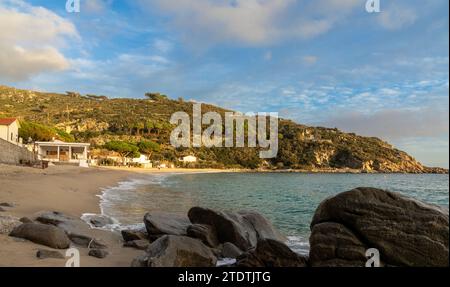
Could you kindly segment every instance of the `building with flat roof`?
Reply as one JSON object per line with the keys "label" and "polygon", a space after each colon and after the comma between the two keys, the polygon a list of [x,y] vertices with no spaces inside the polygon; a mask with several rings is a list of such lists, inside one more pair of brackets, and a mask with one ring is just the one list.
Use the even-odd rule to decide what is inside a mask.
{"label": "building with flat roof", "polygon": [[80,164],[87,163],[90,144],[88,143],[69,143],[57,140],[49,142],[35,142],[37,152],[38,156],[38,159],[53,162],[77,163]]}

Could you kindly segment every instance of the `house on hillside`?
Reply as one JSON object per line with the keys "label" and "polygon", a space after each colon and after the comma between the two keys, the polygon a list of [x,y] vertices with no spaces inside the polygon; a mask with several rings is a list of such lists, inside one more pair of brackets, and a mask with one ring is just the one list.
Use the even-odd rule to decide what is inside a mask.
{"label": "house on hillside", "polygon": [[189,156],[185,156],[179,159],[179,161],[183,162],[184,163],[193,163],[197,162],[197,157],[196,157],[192,155],[187,155]]}
{"label": "house on hillside", "polygon": [[19,134],[20,123],[19,122],[16,118],[0,118],[0,139],[2,139],[9,142],[17,145],[20,141]]}
{"label": "house on hillside", "polygon": [[35,142],[37,152],[38,156],[38,159],[52,162],[63,163],[73,163],[78,164],[81,166],[87,166],[88,155],[90,144],[88,143],[67,143],[59,140],[55,140],[50,142]]}

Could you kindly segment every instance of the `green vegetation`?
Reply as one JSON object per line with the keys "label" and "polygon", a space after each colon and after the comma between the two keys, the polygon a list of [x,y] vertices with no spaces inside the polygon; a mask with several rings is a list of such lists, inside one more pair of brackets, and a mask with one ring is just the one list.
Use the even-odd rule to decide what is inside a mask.
{"label": "green vegetation", "polygon": [[130,143],[125,142],[121,141],[110,141],[104,145],[104,148],[111,151],[117,152],[122,159],[124,159],[128,157],[133,158],[139,157],[139,149],[137,146]]}
{"label": "green vegetation", "polygon": [[41,124],[30,122],[25,121],[21,121],[21,126],[19,130],[19,135],[24,141],[26,143],[34,141],[49,141],[54,138],[62,141],[69,142],[75,142],[74,136],[65,132],[65,131]]}
{"label": "green vegetation", "polygon": [[140,153],[148,155],[150,159],[154,152],[159,152],[161,149],[159,144],[151,141],[141,140],[137,145],[138,148]]}
{"label": "green vegetation", "polygon": [[[310,127],[283,119],[279,119],[279,150],[277,158],[265,161],[259,158],[257,149],[247,148],[185,148],[175,149],[169,144],[170,134],[174,127],[169,122],[170,116],[175,112],[182,111],[192,114],[193,103],[182,99],[172,100],[160,93],[147,93],[144,99],[110,98],[94,95],[81,95],[75,91],[65,94],[43,93],[0,86],[0,117],[20,117],[23,123],[20,136],[25,140],[30,136],[34,140],[50,140],[54,137],[66,141],[90,142],[94,149],[104,147],[119,152],[125,157],[140,151],[150,156],[153,160],[177,162],[177,158],[189,154],[196,155],[200,160],[196,165],[229,168],[234,167],[255,168],[263,166],[275,169],[281,168],[310,169],[350,168],[383,171],[423,172],[424,167],[407,154],[394,148],[387,143],[377,138],[360,136],[342,132],[337,129],[318,127]],[[202,104],[202,113],[214,111],[223,115],[227,110],[212,105]],[[70,135],[62,131],[71,130]]]}

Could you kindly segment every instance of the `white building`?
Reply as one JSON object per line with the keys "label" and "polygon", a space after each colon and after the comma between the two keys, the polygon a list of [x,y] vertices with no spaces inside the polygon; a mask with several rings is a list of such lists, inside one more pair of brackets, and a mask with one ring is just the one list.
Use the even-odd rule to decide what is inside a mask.
{"label": "white building", "polygon": [[67,143],[59,140],[55,140],[50,142],[35,142],[37,149],[38,155],[38,159],[53,162],[57,162],[76,163],[82,165],[86,165],[88,158],[88,153],[90,145],[89,143]]}
{"label": "white building", "polygon": [[179,160],[182,162],[187,163],[192,163],[197,162],[197,157],[193,156],[194,155],[191,155],[183,157]]}
{"label": "white building", "polygon": [[4,119],[0,119],[0,139],[2,139],[11,143],[18,144],[19,142],[19,131],[20,125],[19,121],[15,118],[2,118]]}
{"label": "white building", "polygon": [[130,161],[135,164],[138,164],[145,168],[152,168],[152,163],[146,155],[142,154],[141,153],[140,157],[131,159],[133,160]]}

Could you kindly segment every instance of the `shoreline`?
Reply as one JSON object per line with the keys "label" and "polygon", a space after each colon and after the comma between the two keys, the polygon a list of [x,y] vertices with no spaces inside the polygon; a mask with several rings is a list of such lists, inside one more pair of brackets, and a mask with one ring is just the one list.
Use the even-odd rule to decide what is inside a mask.
{"label": "shoreline", "polygon": [[[93,228],[80,218],[86,214],[102,214],[101,205],[101,196],[104,190],[116,186],[121,182],[131,179],[135,176],[149,174],[216,173],[231,172],[217,169],[157,169],[145,170],[137,168],[122,168],[100,167],[83,168],[71,166],[52,166],[45,170],[28,167],[0,164],[0,203],[11,203],[13,207],[0,209],[0,218],[12,218],[18,221],[21,217],[34,218],[39,214],[46,211],[51,212],[56,211],[75,218],[82,227],[84,232],[106,243],[112,254],[104,259],[99,259],[88,256],[88,250],[81,248],[81,267],[129,267],[133,259],[142,252],[131,248],[124,248],[120,233],[103,229]],[[0,233],[0,267],[64,267],[65,259],[51,259],[41,260],[35,257],[38,249],[50,249],[41,245],[11,237]]]}
{"label": "shoreline", "polygon": [[[13,207],[0,209],[0,217],[12,217],[18,219],[24,217],[35,218],[37,214],[46,211],[57,211],[77,219],[79,224],[83,226],[83,232],[106,243],[111,254],[106,259],[99,259],[88,256],[88,250],[81,248],[81,262],[83,267],[129,267],[132,260],[142,252],[139,250],[123,247],[122,237],[119,232],[104,229],[92,228],[80,218],[86,214],[102,215],[101,201],[103,192],[109,188],[115,187],[120,183],[147,174],[163,175],[178,174],[211,173],[267,173],[267,171],[252,171],[236,169],[225,170],[221,169],[146,169],[122,167],[104,167],[82,168],[70,166],[53,166],[45,170],[26,167],[4,165],[0,164],[0,203],[11,203]],[[36,250],[41,249],[50,249],[32,242],[10,237],[6,234],[0,234],[0,266],[55,267],[64,267],[65,259],[51,259],[41,260],[36,258]],[[280,173],[283,171],[268,171],[274,173]],[[314,175],[318,172],[309,172]]]}

